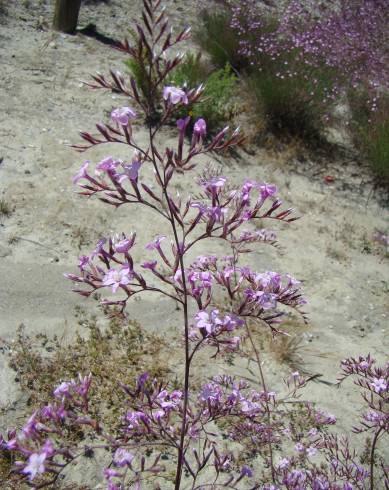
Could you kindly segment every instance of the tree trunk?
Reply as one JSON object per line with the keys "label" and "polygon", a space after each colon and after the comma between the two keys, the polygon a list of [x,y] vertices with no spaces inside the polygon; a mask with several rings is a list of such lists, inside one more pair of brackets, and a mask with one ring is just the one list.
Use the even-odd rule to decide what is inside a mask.
{"label": "tree trunk", "polygon": [[67,33],[74,33],[77,27],[78,18],[81,2],[81,0],[56,0],[55,12],[54,15],[53,28],[56,30]]}

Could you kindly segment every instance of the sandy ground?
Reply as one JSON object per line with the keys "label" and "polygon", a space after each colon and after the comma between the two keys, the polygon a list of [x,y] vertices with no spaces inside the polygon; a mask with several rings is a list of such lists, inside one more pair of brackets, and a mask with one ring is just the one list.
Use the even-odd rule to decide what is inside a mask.
{"label": "sandy ground", "polygon": [[[24,323],[28,332],[62,333],[65,329],[71,337],[75,324],[74,307],[80,304],[93,311],[95,304],[69,292],[71,284],[62,277],[65,271],[76,271],[77,256],[92,250],[97,240],[115,231],[129,232],[140,224],[137,258],[145,258],[143,245],[156,234],[164,231],[154,217],[141,210],[114,210],[96,201],[86,201],[76,196],[71,180],[84,158],[69,148],[69,144],[79,142],[77,130],[92,130],[95,122],[106,120],[110,109],[124,104],[116,97],[101,91],[92,92],[79,84],[95,71],[107,72],[110,66],[122,68],[122,56],[94,39],[56,34],[47,30],[52,14],[49,7],[34,0],[27,9],[21,2],[9,7],[9,15],[0,26],[0,56],[2,69],[0,97],[0,195],[13,209],[11,216],[0,218],[0,337],[10,340],[19,324]],[[370,353],[382,361],[389,350],[389,262],[370,240],[376,229],[389,230],[388,212],[373,198],[367,199],[369,189],[361,184],[364,177],[354,163],[338,170],[339,182],[331,186],[297,162],[286,164],[287,154],[272,154],[258,147],[253,155],[241,150],[237,158],[222,159],[217,162],[231,181],[238,183],[247,178],[275,182],[287,203],[293,205],[302,219],[289,226],[278,226],[279,240],[284,248],[281,254],[267,246],[260,247],[249,259],[256,269],[289,272],[304,282],[310,326],[303,334],[305,368],[313,373],[321,373],[324,380],[335,382],[340,360],[347,356]],[[83,7],[80,26],[92,20],[104,34],[117,38],[122,36],[139,9],[139,1],[132,1],[127,9],[119,0]],[[352,415],[359,404],[358,392],[349,384],[340,391],[319,382],[311,386],[308,396],[339,417],[341,427],[350,428]],[[174,335],[180,326],[174,305],[155,297],[148,297],[133,304],[129,313],[148,327]],[[21,397],[5,356],[0,358],[0,405],[15,403]],[[174,19],[182,25],[196,17],[196,2],[167,2]],[[87,158],[95,162],[110,154],[125,158],[123,148],[105,147],[90,151]],[[269,359],[265,368],[272,384],[277,388],[279,373],[287,373],[286,367],[280,367]],[[193,186],[193,174],[176,180],[176,188],[182,192],[189,192]],[[222,245],[215,243],[196,253],[223,253]],[[135,130],[139,142],[145,140],[145,129],[140,125]],[[166,131],[164,144],[174,140],[174,129]],[[222,368],[215,364],[215,372]]]}

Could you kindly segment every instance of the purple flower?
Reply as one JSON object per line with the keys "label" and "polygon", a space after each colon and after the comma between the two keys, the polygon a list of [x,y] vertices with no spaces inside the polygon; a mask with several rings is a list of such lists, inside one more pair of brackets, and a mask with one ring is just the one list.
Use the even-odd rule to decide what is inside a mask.
{"label": "purple flower", "polygon": [[296,452],[297,452],[301,453],[305,451],[305,448],[303,444],[301,443],[297,443],[294,448]]}
{"label": "purple flower", "polygon": [[249,478],[253,477],[253,473],[250,467],[244,465],[241,470],[241,475]]}
{"label": "purple flower", "polygon": [[128,267],[125,267],[120,270],[111,269],[107,272],[103,279],[103,286],[112,286],[112,292],[116,294],[116,292],[120,286],[125,286],[129,284],[133,275]]}
{"label": "purple flower", "polygon": [[255,302],[259,305],[265,310],[272,309],[276,308],[277,304],[277,296],[271,293],[267,293],[261,290],[257,291],[250,289],[246,289],[245,292],[246,296],[251,300]]}
{"label": "purple flower", "polygon": [[142,165],[140,161],[133,161],[130,166],[125,166],[125,169],[126,173],[131,181],[136,181],[138,178],[139,170],[141,166]]}
{"label": "purple flower", "polygon": [[44,453],[39,454],[35,453],[31,454],[28,460],[28,464],[26,466],[22,471],[24,473],[29,475],[29,480],[32,481],[36,476],[38,474],[44,473],[45,469],[44,463],[46,459],[46,454]]}
{"label": "purple flower", "polygon": [[122,126],[127,126],[129,123],[131,119],[135,119],[136,117],[136,113],[132,108],[128,107],[123,107],[115,109],[111,113],[111,120]]}
{"label": "purple flower", "polygon": [[138,178],[139,170],[142,164],[140,155],[139,151],[136,150],[133,155],[133,157],[130,165],[123,165],[124,170],[126,175],[131,181],[136,182]]}
{"label": "purple flower", "polygon": [[172,86],[166,86],[163,90],[163,98],[167,101],[174,105],[175,105],[181,102],[186,105],[189,103],[188,98],[186,94],[182,89]]}
{"label": "purple flower", "polygon": [[309,438],[310,437],[314,437],[317,436],[318,432],[319,431],[315,428],[311,428],[308,433]]}
{"label": "purple flower", "polygon": [[184,133],[188,125],[191,118],[189,117],[191,116],[187,116],[187,117],[177,120],[176,125],[177,123],[177,128],[179,129],[180,133]]}
{"label": "purple flower", "polygon": [[82,396],[86,396],[90,387],[92,380],[92,375],[91,373],[87,376],[82,377],[80,373],[79,372],[78,379],[78,384],[74,383],[74,388],[77,393]]}
{"label": "purple flower", "polygon": [[279,462],[277,466],[278,468],[282,470],[288,468],[288,467],[290,463],[289,459],[285,458],[282,458]]}
{"label": "purple flower", "polygon": [[16,438],[12,438],[3,446],[3,444],[2,443],[2,447],[3,449],[5,445],[6,450],[14,450],[18,449],[19,444]]}
{"label": "purple flower", "polygon": [[108,480],[114,477],[120,476],[120,473],[115,470],[114,470],[110,468],[105,468],[103,472],[105,478]]}
{"label": "purple flower", "polygon": [[128,252],[133,246],[135,241],[136,234],[134,232],[128,239],[123,233],[122,239],[118,236],[113,239],[113,247],[115,251],[115,252],[124,254]]}
{"label": "purple flower", "polygon": [[204,137],[206,134],[207,128],[206,123],[204,119],[201,118],[196,121],[196,122],[193,129],[194,133],[200,137]]}
{"label": "purple flower", "polygon": [[70,396],[70,387],[71,387],[70,383],[66,382],[62,382],[54,391],[53,393],[56,398],[60,398],[64,397],[66,398]]}
{"label": "purple flower", "polygon": [[81,271],[85,270],[86,266],[89,264],[90,260],[90,258],[89,257],[84,255],[84,256],[79,257],[79,262],[78,267],[79,267]]}
{"label": "purple flower", "polygon": [[221,189],[225,184],[227,180],[225,177],[221,176],[215,176],[208,180],[201,182],[202,187],[206,190],[212,193],[214,191]]}
{"label": "purple flower", "polygon": [[113,459],[115,464],[120,467],[129,466],[134,458],[134,456],[129,452],[122,448],[118,448],[115,452],[114,457]]}
{"label": "purple flower", "polygon": [[197,328],[205,330],[209,334],[213,334],[217,326],[219,326],[223,324],[222,320],[219,317],[219,312],[216,308],[209,313],[205,311],[201,311],[197,313],[196,317],[197,323]]}
{"label": "purple flower", "polygon": [[121,160],[115,160],[111,157],[107,157],[104,159],[96,165],[96,172],[98,175],[102,172],[110,173],[114,173],[116,169],[122,162]]}
{"label": "purple flower", "polygon": [[165,236],[157,236],[153,241],[148,243],[145,247],[148,250],[159,250],[160,248],[160,243],[167,237]]}
{"label": "purple flower", "polygon": [[371,383],[370,384],[374,391],[379,394],[381,392],[386,390],[388,385],[387,384],[384,378],[374,378],[374,381]]}
{"label": "purple flower", "polygon": [[141,264],[141,267],[145,269],[148,269],[154,271],[158,263],[155,259],[154,261],[146,261]]}
{"label": "purple flower", "polygon": [[264,183],[260,185],[261,197],[262,199],[266,199],[268,197],[275,195],[277,192],[277,187],[273,184],[269,184],[265,182],[266,183]]}
{"label": "purple flower", "polygon": [[220,386],[215,383],[208,383],[202,387],[202,389],[200,393],[200,399],[206,402],[210,402],[214,404],[220,401],[222,393],[220,387]]}
{"label": "purple flower", "polygon": [[73,178],[73,184],[77,184],[80,180],[89,178],[89,174],[87,173],[87,169],[89,165],[90,162],[89,161],[85,161],[80,170]]}
{"label": "purple flower", "polygon": [[103,238],[98,241],[98,242],[95,249],[93,251],[90,256],[90,259],[92,259],[98,255],[104,252],[103,247],[107,240],[106,238]]}
{"label": "purple flower", "polygon": [[130,429],[134,429],[138,427],[139,427],[141,422],[147,423],[149,420],[148,416],[144,413],[140,411],[135,411],[137,412],[128,412],[126,416],[126,420],[127,419],[129,423],[128,428]]}
{"label": "purple flower", "polygon": [[141,390],[144,386],[146,382],[149,378],[150,377],[148,373],[149,372],[145,372],[140,375],[139,376],[137,380],[137,390]]}
{"label": "purple flower", "polygon": [[46,457],[50,457],[54,455],[55,452],[53,442],[49,439],[47,439],[42,449],[43,449],[43,454],[47,455],[46,456]]}
{"label": "purple flower", "polygon": [[317,449],[315,447],[311,446],[309,446],[306,451],[308,456],[311,457],[315,456],[317,453]]}

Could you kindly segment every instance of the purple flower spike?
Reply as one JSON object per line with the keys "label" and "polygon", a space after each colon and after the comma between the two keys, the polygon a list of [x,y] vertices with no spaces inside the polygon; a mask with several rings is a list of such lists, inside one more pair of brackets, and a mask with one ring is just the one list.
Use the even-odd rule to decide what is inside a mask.
{"label": "purple flower spike", "polygon": [[131,120],[136,118],[136,113],[132,108],[128,107],[122,107],[116,109],[111,112],[111,117],[112,121],[117,123],[119,125],[124,126],[128,126],[128,125],[130,121]]}
{"label": "purple flower spike", "polygon": [[169,102],[173,105],[175,105],[181,102],[182,103],[186,105],[189,103],[188,98],[186,94],[182,89],[172,86],[166,86],[163,90],[163,97],[165,101]]}

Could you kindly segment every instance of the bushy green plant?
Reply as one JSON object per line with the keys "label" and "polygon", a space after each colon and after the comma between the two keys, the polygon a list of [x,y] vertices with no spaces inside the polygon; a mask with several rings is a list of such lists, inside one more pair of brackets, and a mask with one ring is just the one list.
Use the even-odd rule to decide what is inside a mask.
{"label": "bushy green plant", "polygon": [[190,88],[193,88],[199,85],[209,76],[212,71],[212,68],[204,62],[201,56],[201,53],[194,53],[188,52],[185,57],[182,63],[176,67],[169,79],[170,81],[178,86],[186,86]]}
{"label": "bushy green plant", "polygon": [[379,106],[375,112],[372,112],[369,101],[365,93],[361,91],[354,91],[349,93],[349,98],[352,120],[350,125],[355,146],[357,147],[368,160],[379,182],[385,185],[389,185],[389,95],[382,95],[379,100]]}
{"label": "bushy green plant", "polygon": [[309,143],[317,143],[323,140],[322,133],[330,111],[329,107],[323,103],[323,95],[328,89],[331,83],[325,69],[310,70],[309,74],[305,73],[299,76],[279,78],[278,74],[279,64],[283,64],[287,60],[271,61],[263,59],[262,70],[256,70],[247,76],[247,82],[256,104],[255,111],[259,118],[264,118],[267,128],[278,135],[287,135],[300,137]]}
{"label": "bushy green plant", "polygon": [[[277,56],[273,56],[264,50],[255,53],[255,62],[250,63],[242,48],[240,36],[231,12],[225,10],[217,13],[206,11],[201,15],[202,23],[198,30],[196,38],[201,47],[208,52],[213,63],[218,66],[225,66],[226,62],[230,63],[235,70],[239,70],[242,76],[246,81],[254,102],[254,110],[257,117],[265,122],[267,129],[279,135],[288,135],[300,137],[309,142],[317,143],[322,141],[321,134],[330,111],[329,104],[324,102],[332,91],[333,85],[331,70],[327,67],[321,66],[312,67],[304,64],[302,58],[294,51],[287,51]],[[263,37],[269,36],[277,29],[278,21],[274,16],[268,14],[262,18],[261,27],[261,33]]]}
{"label": "bushy green plant", "polygon": [[[233,71],[231,65],[227,63],[224,68],[212,71],[201,58],[200,54],[196,54],[189,53],[184,60],[172,73],[170,79],[170,83],[177,86],[186,86],[189,88],[195,88],[204,82],[204,97],[199,101],[197,101],[189,106],[189,113],[192,117],[193,121],[199,118],[205,119],[210,133],[232,117],[234,110],[233,95],[236,87],[237,77]],[[188,108],[183,108],[180,113],[181,118],[188,115]]]}
{"label": "bushy green plant", "polygon": [[237,34],[231,26],[231,14],[226,10],[211,12],[205,9],[201,14],[201,22],[195,34],[195,39],[202,49],[209,54],[213,63],[220,68],[224,68],[228,62],[234,69],[239,70],[248,67],[248,62],[246,58],[238,53],[239,47],[239,38]]}

